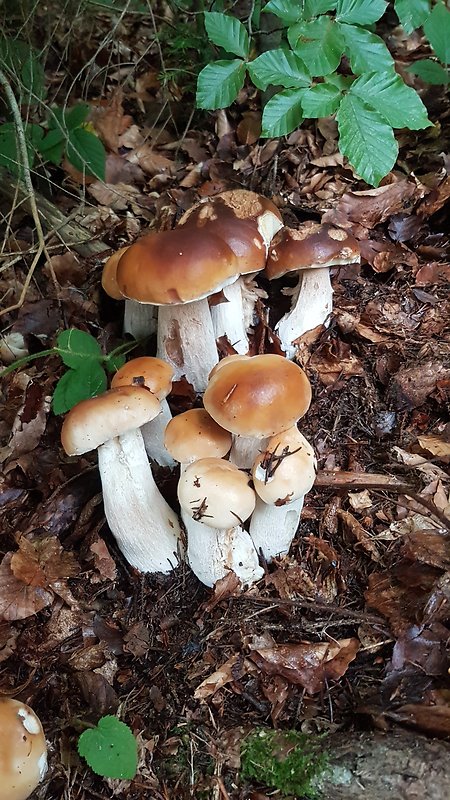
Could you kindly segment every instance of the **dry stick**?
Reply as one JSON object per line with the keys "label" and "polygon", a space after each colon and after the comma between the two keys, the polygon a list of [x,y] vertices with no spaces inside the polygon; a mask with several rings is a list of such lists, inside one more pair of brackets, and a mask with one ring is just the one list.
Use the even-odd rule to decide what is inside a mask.
{"label": "dry stick", "polygon": [[314,611],[318,611],[348,619],[362,622],[382,625],[384,627],[388,626],[386,620],[376,615],[344,608],[336,605],[306,600],[300,598],[290,599],[285,599],[258,597],[249,594],[243,594],[232,598],[234,603],[238,601],[264,605],[272,605],[274,608],[280,606],[288,606],[302,608]]}

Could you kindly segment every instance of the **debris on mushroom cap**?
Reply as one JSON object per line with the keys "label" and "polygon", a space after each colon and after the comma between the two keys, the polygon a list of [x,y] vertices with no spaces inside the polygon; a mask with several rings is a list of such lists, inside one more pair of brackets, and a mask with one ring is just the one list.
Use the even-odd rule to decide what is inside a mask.
{"label": "debris on mushroom cap", "polygon": [[61,433],[61,443],[67,455],[79,455],[95,449],[109,440],[142,426],[160,413],[161,406],[159,401],[153,393],[143,387],[125,386],[110,390],[96,397],[82,401],[72,408],[63,422]]}
{"label": "debris on mushroom cap", "polygon": [[206,410],[222,427],[240,436],[258,438],[272,436],[293,426],[308,410],[311,400],[311,388],[307,376],[299,366],[279,355],[268,354],[232,360],[217,370],[210,380],[203,399]]}
{"label": "debris on mushroom cap", "polygon": [[103,269],[101,281],[102,287],[106,294],[116,300],[124,300],[124,296],[121,292],[117,283],[117,270],[118,264],[122,256],[129,247],[123,247],[111,255],[105,263]]}
{"label": "debris on mushroom cap", "polygon": [[293,502],[306,494],[313,486],[316,474],[316,458],[312,447],[296,426],[269,439],[264,450],[255,461],[252,471],[255,489],[260,498],[267,504],[282,505]]}
{"label": "debris on mushroom cap", "polygon": [[308,221],[297,229],[283,228],[275,236],[270,246],[266,268],[266,273],[269,279],[278,278],[291,271],[354,263],[360,260],[360,249],[357,240],[347,231],[328,224],[321,224]]}
{"label": "debris on mushroom cap", "polygon": [[148,389],[160,400],[164,399],[169,394],[171,390],[174,371],[171,365],[165,361],[155,357],[146,356],[137,358],[131,360],[122,366],[113,377],[111,383],[111,388],[117,388],[121,386],[141,386]]}
{"label": "debris on mushroom cap", "polygon": [[32,709],[27,705],[17,700],[10,698],[1,698],[0,703],[0,800],[26,800],[43,779],[47,771],[47,750],[44,733],[40,721]]}
{"label": "debris on mushroom cap", "polygon": [[166,448],[176,461],[184,463],[207,457],[221,457],[227,454],[231,447],[231,434],[215,422],[205,409],[191,409],[173,418],[168,424],[165,431],[164,443]]}
{"label": "debris on mushroom cap", "polygon": [[212,457],[198,460],[189,465],[181,476],[178,486],[178,497],[181,507],[196,521],[217,529],[228,529],[233,528],[245,521],[250,516],[254,509],[256,501],[256,494],[249,484],[249,476],[227,460]]}
{"label": "debris on mushroom cap", "polygon": [[120,290],[126,298],[149,304],[164,305],[188,303],[202,299],[215,292],[232,282],[238,277],[239,271],[234,253],[224,241],[212,233],[204,232],[200,236],[195,228],[184,226],[173,230],[149,234],[143,237],[130,247],[120,260],[117,271],[117,280]]}

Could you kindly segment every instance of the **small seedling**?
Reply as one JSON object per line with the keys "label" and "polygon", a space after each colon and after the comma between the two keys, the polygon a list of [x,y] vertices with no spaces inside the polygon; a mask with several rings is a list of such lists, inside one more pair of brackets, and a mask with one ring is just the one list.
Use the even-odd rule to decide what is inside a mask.
{"label": "small seedling", "polygon": [[137,744],[136,739],[129,727],[114,716],[108,715],[100,719],[96,727],[85,730],[80,736],[78,742],[78,753],[84,758],[91,769],[97,774],[103,777],[131,780],[135,777],[137,769]]}

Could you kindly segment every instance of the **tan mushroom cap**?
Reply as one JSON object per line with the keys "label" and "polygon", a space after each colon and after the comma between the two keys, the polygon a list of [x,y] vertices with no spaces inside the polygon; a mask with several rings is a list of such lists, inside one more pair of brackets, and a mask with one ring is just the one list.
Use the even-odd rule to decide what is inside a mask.
{"label": "tan mushroom cap", "polygon": [[47,770],[47,749],[44,733],[40,721],[32,709],[26,704],[12,698],[1,698],[0,706],[0,800],[26,800],[43,779]]}
{"label": "tan mushroom cap", "polygon": [[232,443],[231,434],[215,422],[205,409],[191,409],[173,418],[166,427],[164,441],[165,447],[173,458],[180,463],[186,463],[207,457],[214,457],[221,458],[229,452]]}
{"label": "tan mushroom cap", "polygon": [[253,512],[256,502],[256,494],[249,484],[248,475],[233,464],[223,459],[213,458],[204,458],[191,463],[183,473],[178,484],[178,499],[183,510],[195,520],[207,526],[223,530],[233,528],[246,520]]}
{"label": "tan mushroom cap", "polygon": [[247,359],[251,358],[250,356],[238,354],[232,354],[227,356],[226,356],[219,361],[212,369],[209,374],[209,380],[221,369],[226,365],[233,361]]}
{"label": "tan mushroom cap", "polygon": [[266,268],[266,273],[270,280],[278,278],[291,271],[347,264],[358,262],[360,258],[360,249],[357,240],[346,230],[327,224],[321,224],[310,221],[300,225],[299,229],[283,228],[275,236],[270,246]]}
{"label": "tan mushroom cap", "polygon": [[63,448],[68,455],[80,455],[95,449],[109,440],[141,427],[159,414],[161,407],[159,400],[152,392],[142,387],[126,386],[110,390],[96,397],[82,401],[72,408],[63,422],[61,433],[61,440]]}
{"label": "tan mushroom cap", "polygon": [[196,228],[186,227],[150,234],[143,237],[130,247],[120,260],[117,271],[117,281],[121,292],[127,298],[150,304],[163,305],[187,303],[202,299],[224,287],[235,280],[239,272],[235,255],[225,242],[213,234],[203,231],[201,237]]}
{"label": "tan mushroom cap", "polygon": [[272,436],[293,426],[308,410],[311,400],[311,388],[307,376],[298,365],[278,355],[267,354],[233,360],[226,364],[213,375],[204,394],[203,402],[206,409],[219,425],[235,434],[242,436],[259,438]]}
{"label": "tan mushroom cap", "polygon": [[168,396],[171,390],[174,371],[171,365],[163,360],[155,357],[147,357],[146,356],[133,359],[128,362],[119,369],[112,379],[111,384],[112,389],[122,386],[143,386],[151,391],[160,401]]}
{"label": "tan mushroom cap", "polygon": [[105,263],[103,269],[101,281],[104,292],[114,299],[119,300],[124,300],[124,296],[121,292],[117,283],[117,268],[121,257],[129,247],[123,247],[111,255]]}
{"label": "tan mushroom cap", "polygon": [[316,475],[316,468],[317,464],[313,448],[296,426],[270,438],[264,450],[257,458],[252,469],[255,490],[264,503],[280,506],[294,501],[305,495],[312,488]]}

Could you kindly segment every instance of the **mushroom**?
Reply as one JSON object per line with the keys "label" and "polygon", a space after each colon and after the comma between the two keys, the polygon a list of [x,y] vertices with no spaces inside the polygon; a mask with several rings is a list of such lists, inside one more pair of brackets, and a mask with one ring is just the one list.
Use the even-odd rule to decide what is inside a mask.
{"label": "mushroom", "polygon": [[265,451],[258,456],[253,466],[252,473],[257,498],[255,508],[250,521],[250,534],[257,552],[261,552],[267,562],[271,561],[274,556],[287,554],[297,530],[305,495],[312,487],[315,481],[317,464],[313,449],[309,443],[294,425],[293,427],[269,439]]}
{"label": "mushroom", "polygon": [[103,289],[107,295],[116,300],[124,300],[125,304],[123,328],[124,334],[130,334],[133,338],[138,339],[145,338],[157,333],[157,310],[155,306],[149,307],[131,299],[124,298],[117,283],[117,267],[120,259],[124,253],[128,250],[128,246],[120,249],[111,255],[104,264],[101,281]]}
{"label": "mushroom", "polygon": [[160,412],[160,404],[156,396],[143,387],[123,386],[77,404],[66,417],[62,426],[61,439],[64,450],[69,455],[80,455],[97,448],[106,519],[121,551],[130,565],[144,572],[168,572],[175,567],[181,532],[177,516],[165,501],[155,483],[147,456],[140,428]]}
{"label": "mushroom", "polygon": [[264,450],[266,438],[291,427],[306,413],[311,401],[311,389],[307,376],[299,366],[279,355],[267,354],[265,355],[232,357],[228,360],[224,359],[213,372],[203,398],[206,410],[222,427],[234,434],[230,458],[241,469],[251,469],[260,450]]}
{"label": "mushroom", "polygon": [[[234,282],[223,288],[218,303],[211,303],[211,313],[216,339],[225,335],[238,354],[247,354],[249,346],[245,319],[249,309],[244,315],[242,293],[244,278],[240,276],[257,273],[265,267],[268,247],[274,235],[283,225],[281,214],[271,200],[246,189],[238,189],[225,192],[203,199],[186,212],[179,221],[179,226],[194,227],[197,231],[213,233],[227,243],[236,256],[240,274]],[[247,304],[249,292],[253,295],[253,307],[258,295],[257,291],[251,292],[251,285],[247,280],[245,287]]]}
{"label": "mushroom", "polygon": [[202,458],[211,457],[221,458],[230,451],[232,440],[231,434],[215,422],[205,409],[191,409],[173,418],[166,427],[164,441],[166,449],[181,465],[181,474],[190,463]]}
{"label": "mushroom", "polygon": [[168,363],[155,357],[143,357],[132,359],[119,369],[112,379],[110,387],[115,388],[122,386],[143,386],[151,391],[156,396],[160,403],[161,411],[151,420],[143,425],[141,430],[148,457],[162,466],[175,467],[175,461],[164,446],[164,437],[166,426],[172,418],[171,412],[166,398],[172,388],[173,370]]}
{"label": "mushroom", "polygon": [[251,514],[255,506],[255,493],[249,484],[248,475],[226,460],[217,458],[203,458],[188,465],[181,475],[178,487],[178,497],[183,510],[188,542],[187,557],[192,570],[202,583],[210,587],[232,569],[243,584],[250,584],[262,577],[263,571],[259,565],[257,553],[248,532],[243,528],[243,523]]}
{"label": "mushroom", "polygon": [[295,342],[303,334],[321,324],[325,324],[332,310],[332,289],[328,267],[354,263],[360,261],[360,252],[357,240],[345,230],[326,224],[321,224],[310,221],[305,223],[297,230],[285,227],[276,234],[269,249],[266,272],[269,279],[278,278],[289,272],[299,272],[298,284],[293,293],[291,309],[276,325],[275,330],[280,339],[280,343],[288,358],[294,358],[296,351]]}
{"label": "mushroom", "polygon": [[27,704],[12,698],[0,698],[0,763],[1,767],[0,800],[26,800],[36,788],[43,779],[47,771],[47,747],[41,722],[35,713]]}
{"label": "mushroom", "polygon": [[207,376],[218,359],[217,349],[207,297],[235,280],[239,272],[234,253],[218,236],[205,232],[199,235],[197,229],[184,226],[177,229],[144,236],[128,249],[121,258],[117,270],[117,280],[120,290],[125,296],[149,304],[159,305],[157,355],[170,363],[174,369],[175,381],[184,375],[198,393],[204,392],[207,382]]}

